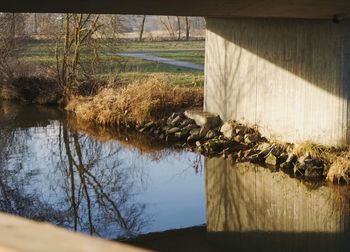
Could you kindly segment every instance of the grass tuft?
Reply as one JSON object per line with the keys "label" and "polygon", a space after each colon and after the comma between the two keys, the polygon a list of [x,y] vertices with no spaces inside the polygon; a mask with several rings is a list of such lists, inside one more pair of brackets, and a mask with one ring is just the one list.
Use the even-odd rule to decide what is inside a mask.
{"label": "grass tuft", "polygon": [[330,167],[327,176],[327,180],[332,182],[336,182],[339,184],[340,182],[344,181],[349,184],[350,182],[350,149],[348,146],[348,149],[335,158]]}

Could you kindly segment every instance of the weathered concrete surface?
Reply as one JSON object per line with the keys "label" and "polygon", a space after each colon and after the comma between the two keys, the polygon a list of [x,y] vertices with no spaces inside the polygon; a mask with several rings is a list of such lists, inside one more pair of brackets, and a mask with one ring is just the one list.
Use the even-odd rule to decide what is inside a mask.
{"label": "weathered concrete surface", "polygon": [[68,0],[2,0],[0,7],[0,11],[15,12],[70,12],[103,13],[126,14],[168,15],[222,17],[282,17],[305,18],[325,18],[330,19],[339,13],[347,17],[350,13],[350,2],[346,0],[266,0],[194,0],[190,1],[184,0],[106,0],[101,1],[97,0],[76,0],[72,1]]}
{"label": "weathered concrete surface", "polygon": [[260,126],[260,130],[267,136],[294,142],[300,142],[310,140],[326,144],[344,144],[350,141],[348,129],[350,120],[348,113],[348,95],[350,88],[349,76],[350,70],[349,54],[350,46],[350,21],[345,21],[338,24],[323,20],[269,19],[220,19],[208,18],[207,25],[206,60],[205,73],[206,77],[205,98],[205,109],[210,112],[220,113],[222,120],[234,119],[240,120]]}
{"label": "weathered concrete surface", "polygon": [[13,252],[76,252],[144,252],[149,250],[141,249],[116,242],[107,241],[68,231],[50,224],[44,223],[40,223],[0,213],[0,251]]}
{"label": "weathered concrete surface", "polygon": [[207,231],[216,239],[221,239],[222,243],[226,234],[226,248],[232,246],[236,249],[230,251],[258,251],[280,251],[347,251],[349,247],[350,229],[350,221],[349,202],[350,193],[347,187],[338,187],[324,186],[311,188],[281,172],[274,173],[263,167],[242,163],[234,164],[226,159],[206,159],[205,169],[206,173],[207,215]]}

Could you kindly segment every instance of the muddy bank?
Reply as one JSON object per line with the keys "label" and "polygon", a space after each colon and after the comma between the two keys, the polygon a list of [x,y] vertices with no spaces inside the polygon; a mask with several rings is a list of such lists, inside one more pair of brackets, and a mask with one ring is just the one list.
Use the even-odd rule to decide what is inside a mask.
{"label": "muddy bank", "polygon": [[0,86],[0,97],[5,100],[10,100],[41,104],[59,104],[62,99],[63,91],[58,84],[56,80],[52,78],[38,77],[17,77],[19,78],[14,78]]}

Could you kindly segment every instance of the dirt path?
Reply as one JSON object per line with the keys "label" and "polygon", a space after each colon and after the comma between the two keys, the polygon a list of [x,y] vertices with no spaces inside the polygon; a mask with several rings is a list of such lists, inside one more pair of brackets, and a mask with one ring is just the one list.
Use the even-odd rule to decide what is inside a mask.
{"label": "dirt path", "polygon": [[181,61],[168,58],[161,57],[155,56],[151,54],[153,52],[126,52],[124,53],[116,53],[112,55],[114,55],[126,57],[130,57],[142,59],[148,61],[166,64],[180,67],[187,68],[200,71],[204,71],[204,65],[200,64],[197,64],[185,61]]}

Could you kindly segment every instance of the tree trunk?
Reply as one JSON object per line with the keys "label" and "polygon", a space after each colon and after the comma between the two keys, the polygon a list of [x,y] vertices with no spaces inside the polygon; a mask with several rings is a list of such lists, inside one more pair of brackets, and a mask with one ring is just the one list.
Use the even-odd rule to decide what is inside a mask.
{"label": "tree trunk", "polygon": [[181,38],[181,25],[179,16],[177,16],[178,31],[178,40],[182,39]]}
{"label": "tree trunk", "polygon": [[37,35],[38,33],[38,20],[37,13],[34,13],[33,19],[34,23],[33,21],[34,30],[33,28],[34,31],[34,34]]}
{"label": "tree trunk", "polygon": [[187,15],[185,19],[186,23],[186,41],[188,41],[190,37],[190,25],[189,18]]}
{"label": "tree trunk", "polygon": [[140,27],[139,40],[139,42],[142,42],[143,39],[144,27],[146,19],[146,15],[143,15]]}

